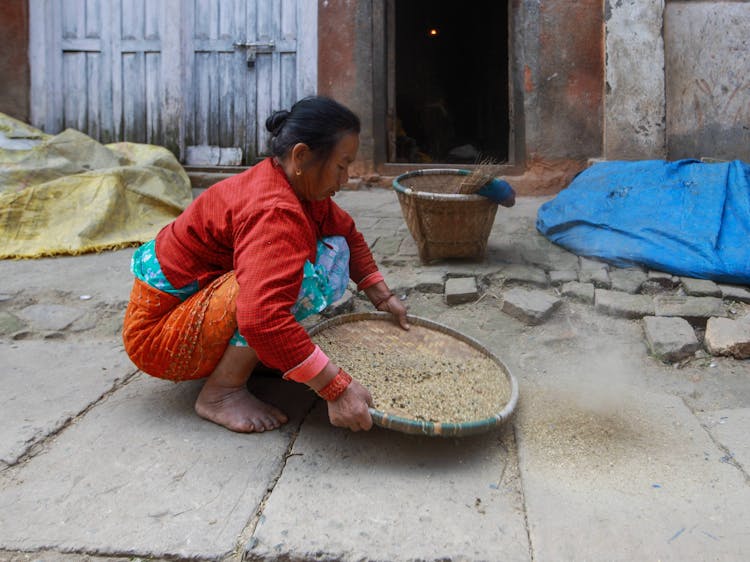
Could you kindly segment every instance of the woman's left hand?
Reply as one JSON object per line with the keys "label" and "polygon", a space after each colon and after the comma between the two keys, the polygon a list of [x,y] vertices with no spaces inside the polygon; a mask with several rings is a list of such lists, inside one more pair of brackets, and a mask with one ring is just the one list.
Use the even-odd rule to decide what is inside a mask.
{"label": "woman's left hand", "polygon": [[401,300],[395,295],[392,295],[377,306],[378,311],[390,312],[398,324],[405,330],[409,330],[410,326],[406,318],[407,310]]}
{"label": "woman's left hand", "polygon": [[381,281],[366,289],[365,292],[370,300],[378,311],[387,312],[391,313],[398,324],[405,330],[409,330],[410,326],[407,320],[407,309],[399,298],[393,294],[384,282]]}

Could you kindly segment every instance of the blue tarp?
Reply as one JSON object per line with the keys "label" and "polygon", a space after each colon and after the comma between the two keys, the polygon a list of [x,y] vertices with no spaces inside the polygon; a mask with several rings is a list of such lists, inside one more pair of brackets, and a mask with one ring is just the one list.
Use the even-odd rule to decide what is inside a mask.
{"label": "blue tarp", "polygon": [[704,163],[696,160],[652,161],[598,163],[580,174],[552,200],[539,207],[536,228],[550,240],[579,255],[601,259],[621,267],[638,265],[679,275],[750,285],[750,165],[739,160],[722,163]]}

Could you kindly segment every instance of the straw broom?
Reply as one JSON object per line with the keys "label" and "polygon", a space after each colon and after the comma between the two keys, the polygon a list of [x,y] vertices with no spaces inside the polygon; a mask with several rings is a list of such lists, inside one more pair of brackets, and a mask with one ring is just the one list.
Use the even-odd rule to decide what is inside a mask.
{"label": "straw broom", "polygon": [[461,182],[457,186],[454,193],[461,194],[473,194],[496,177],[500,172],[502,168],[492,157],[486,157],[479,161],[477,165],[469,175],[462,178]]}

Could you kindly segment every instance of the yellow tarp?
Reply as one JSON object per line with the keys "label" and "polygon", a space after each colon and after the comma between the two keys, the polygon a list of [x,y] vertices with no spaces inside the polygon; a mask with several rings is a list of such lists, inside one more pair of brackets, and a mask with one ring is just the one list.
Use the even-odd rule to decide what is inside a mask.
{"label": "yellow tarp", "polygon": [[132,143],[100,144],[81,132],[69,129],[55,136],[50,136],[0,113],[0,131],[6,139],[39,139],[39,145],[23,150],[10,150],[0,145],[0,259],[25,258],[67,254],[78,254],[135,245],[152,239],[159,229],[179,215],[193,198],[188,176],[173,154],[163,147]]}

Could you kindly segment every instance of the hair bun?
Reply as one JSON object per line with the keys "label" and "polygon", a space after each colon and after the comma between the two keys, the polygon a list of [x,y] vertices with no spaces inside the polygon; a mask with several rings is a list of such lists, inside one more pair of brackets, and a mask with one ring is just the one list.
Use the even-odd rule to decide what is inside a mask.
{"label": "hair bun", "polygon": [[290,114],[290,112],[286,110],[280,110],[275,112],[267,118],[266,123],[266,129],[273,134],[276,135],[283,126]]}

